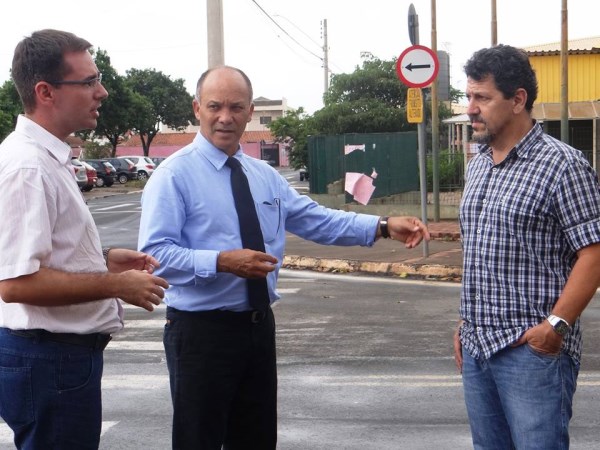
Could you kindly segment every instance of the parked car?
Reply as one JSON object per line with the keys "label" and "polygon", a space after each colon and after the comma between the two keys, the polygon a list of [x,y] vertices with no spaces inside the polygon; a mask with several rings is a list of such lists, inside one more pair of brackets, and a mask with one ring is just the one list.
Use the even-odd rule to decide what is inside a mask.
{"label": "parked car", "polygon": [[87,182],[86,186],[81,190],[85,192],[91,191],[96,184],[97,180],[97,173],[95,169],[91,165],[84,161],[80,161],[85,168],[87,177]]}
{"label": "parked car", "polygon": [[302,166],[299,170],[299,177],[300,181],[309,180],[309,172],[307,167],[306,166]]}
{"label": "parked car", "polygon": [[77,183],[80,189],[83,190],[87,184],[87,177],[86,173],[85,168],[80,161],[76,158],[71,158],[71,162]]}
{"label": "parked car", "polygon": [[89,164],[97,171],[97,176],[96,187],[102,187],[104,186],[109,187],[113,185],[116,179],[116,170],[112,164],[105,160],[97,159],[84,160]]}
{"label": "parked car", "polygon": [[130,159],[126,158],[107,158],[106,161],[110,162],[114,166],[116,170],[116,176],[117,180],[120,184],[124,184],[130,180],[138,180],[138,173],[137,169],[135,165]]}
{"label": "parked car", "polygon": [[148,157],[144,156],[120,156],[119,159],[126,159],[131,160],[137,169],[138,177],[139,180],[147,180],[147,178],[151,176],[156,167],[155,163]]}
{"label": "parked car", "polygon": [[155,167],[157,167],[167,158],[163,157],[153,157],[151,158],[155,165]]}

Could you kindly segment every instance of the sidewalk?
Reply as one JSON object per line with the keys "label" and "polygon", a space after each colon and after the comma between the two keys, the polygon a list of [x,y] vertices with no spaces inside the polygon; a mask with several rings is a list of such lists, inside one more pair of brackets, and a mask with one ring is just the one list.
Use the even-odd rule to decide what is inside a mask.
{"label": "sidewalk", "polygon": [[406,249],[402,243],[396,241],[380,239],[371,248],[357,247],[325,246],[306,241],[288,233],[283,267],[293,269],[313,270],[336,273],[362,273],[420,279],[427,279],[460,282],[462,275],[462,253],[458,221],[442,221],[428,223],[432,239],[428,244],[428,253],[425,258],[423,244],[413,249]]}
{"label": "sidewalk", "polygon": [[[334,273],[359,273],[407,278],[461,282],[462,273],[462,253],[458,221],[428,222],[431,238],[428,244],[428,254],[425,258],[423,243],[413,249],[406,249],[402,243],[387,239],[381,239],[375,243],[373,247],[347,247],[319,245],[291,234],[287,235],[283,267],[291,269],[312,270]],[[110,188],[94,188],[90,193],[84,193],[85,199],[137,192],[126,186],[115,185]]]}

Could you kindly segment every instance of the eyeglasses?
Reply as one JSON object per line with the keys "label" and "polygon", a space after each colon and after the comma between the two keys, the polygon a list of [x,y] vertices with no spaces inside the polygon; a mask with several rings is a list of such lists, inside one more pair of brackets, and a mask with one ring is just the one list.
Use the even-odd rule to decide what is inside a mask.
{"label": "eyeglasses", "polygon": [[82,80],[66,80],[52,81],[48,81],[49,84],[56,85],[85,85],[91,88],[95,88],[99,84],[101,84],[102,80],[102,73],[99,73],[97,77],[90,78]]}

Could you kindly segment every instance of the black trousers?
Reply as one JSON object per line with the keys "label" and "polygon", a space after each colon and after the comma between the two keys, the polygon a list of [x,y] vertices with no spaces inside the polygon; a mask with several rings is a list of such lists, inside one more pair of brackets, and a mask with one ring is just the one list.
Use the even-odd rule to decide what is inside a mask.
{"label": "black trousers", "polygon": [[256,317],[249,312],[238,313],[227,311],[185,312],[168,307],[163,341],[166,353],[174,412],[172,437],[173,449],[180,450],[271,450],[276,448],[277,432],[277,385],[274,317],[270,308],[265,316],[257,322]]}

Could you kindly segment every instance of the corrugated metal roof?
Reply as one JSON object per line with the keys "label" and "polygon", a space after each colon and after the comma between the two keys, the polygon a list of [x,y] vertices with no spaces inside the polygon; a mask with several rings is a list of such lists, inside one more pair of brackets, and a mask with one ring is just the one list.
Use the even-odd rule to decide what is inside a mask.
{"label": "corrugated metal roof", "polygon": [[[600,101],[588,101],[584,102],[569,102],[568,109],[569,120],[583,120],[596,119],[600,118]],[[540,121],[556,121],[561,120],[561,103],[539,103],[534,105],[532,113],[533,118]],[[461,114],[442,121],[447,124],[459,124],[470,123],[468,114]]]}
{"label": "corrugated metal roof", "polygon": [[[600,101],[590,101],[588,102],[570,102],[568,105],[568,116],[569,120],[573,120],[596,119],[600,117]],[[540,103],[538,104],[534,104],[532,115],[534,119],[542,121],[548,120],[555,121],[561,120],[561,103]]]}
{"label": "corrugated metal roof", "polygon": [[[568,47],[569,53],[600,53],[600,36],[592,37],[570,40],[568,42]],[[539,55],[556,53],[560,53],[561,49],[561,41],[557,42],[535,45],[521,48],[530,55]]]}

